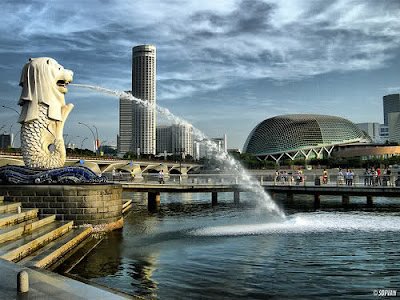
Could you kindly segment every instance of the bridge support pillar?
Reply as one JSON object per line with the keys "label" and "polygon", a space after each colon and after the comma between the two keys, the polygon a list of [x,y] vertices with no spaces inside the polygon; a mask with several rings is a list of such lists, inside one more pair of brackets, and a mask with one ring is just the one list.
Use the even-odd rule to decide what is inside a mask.
{"label": "bridge support pillar", "polygon": [[294,197],[293,193],[287,193],[287,198],[288,202],[293,202],[294,198]]}
{"label": "bridge support pillar", "polygon": [[238,191],[234,191],[234,204],[238,205],[240,202],[240,192]]}
{"label": "bridge support pillar", "polygon": [[148,210],[150,211],[154,211],[158,209],[160,205],[160,192],[148,192]]}
{"label": "bridge support pillar", "polygon": [[350,199],[349,195],[342,195],[342,205],[344,206],[348,206],[350,203]]}
{"label": "bridge support pillar", "polygon": [[320,194],[316,193],[318,194],[314,194],[314,207],[315,209],[319,209],[320,207]]}
{"label": "bridge support pillar", "polygon": [[218,204],[218,193],[216,192],[212,192],[212,206],[214,206]]}
{"label": "bridge support pillar", "polygon": [[367,205],[369,206],[373,206],[373,197],[371,196],[367,196]]}

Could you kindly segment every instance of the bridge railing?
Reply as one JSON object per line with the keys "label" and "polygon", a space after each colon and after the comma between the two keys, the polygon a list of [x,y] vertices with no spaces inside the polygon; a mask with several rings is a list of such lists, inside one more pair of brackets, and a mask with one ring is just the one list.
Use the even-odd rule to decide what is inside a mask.
{"label": "bridge railing", "polygon": [[[364,186],[400,186],[400,180],[397,175],[384,175],[380,176],[364,175],[353,175],[352,178],[348,178],[334,174],[328,175],[325,179],[323,175],[283,174],[277,177],[273,174],[265,175],[253,175],[251,177],[262,185],[280,185],[319,186],[355,186],[359,187]],[[221,185],[241,184],[241,180],[240,176],[232,174],[191,174],[187,175],[173,174],[168,174],[164,176],[164,183],[168,184],[187,185],[208,185],[212,184]],[[110,171],[102,174],[108,177],[109,182],[139,183],[158,184],[159,180],[157,173],[147,173],[137,174],[133,177],[128,173],[116,173],[114,177]]]}

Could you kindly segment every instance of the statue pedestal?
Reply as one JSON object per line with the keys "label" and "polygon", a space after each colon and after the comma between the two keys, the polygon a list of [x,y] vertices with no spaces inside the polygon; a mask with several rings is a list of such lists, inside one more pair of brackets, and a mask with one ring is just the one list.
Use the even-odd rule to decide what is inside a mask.
{"label": "statue pedestal", "polygon": [[40,217],[46,217],[52,215],[56,215],[56,220],[73,220],[75,225],[105,225],[100,227],[104,227],[107,231],[107,224],[111,228],[115,229],[122,226],[122,188],[120,185],[104,184],[91,184],[63,185],[59,184],[39,185],[30,185],[20,184],[16,185],[0,185],[0,196],[4,196],[4,201],[21,202],[23,208],[38,208]]}

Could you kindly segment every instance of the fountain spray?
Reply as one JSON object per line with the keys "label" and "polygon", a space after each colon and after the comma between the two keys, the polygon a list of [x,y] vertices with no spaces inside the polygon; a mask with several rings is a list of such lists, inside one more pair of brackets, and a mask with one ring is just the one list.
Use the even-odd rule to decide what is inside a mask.
{"label": "fountain spray", "polygon": [[175,124],[188,125],[192,126],[194,138],[204,144],[209,151],[214,154],[215,158],[219,161],[223,161],[229,168],[232,173],[237,176],[239,185],[256,194],[257,203],[260,207],[269,211],[274,212],[283,218],[286,218],[284,213],[271,198],[261,185],[249,175],[242,165],[226,152],[219,149],[216,143],[212,141],[201,131],[185,120],[175,115],[166,108],[160,106],[135,97],[131,94],[123,91],[109,89],[92,85],[78,84],[69,84],[69,85],[91,89],[100,92],[104,93],[124,99],[130,100],[150,109],[154,109]]}

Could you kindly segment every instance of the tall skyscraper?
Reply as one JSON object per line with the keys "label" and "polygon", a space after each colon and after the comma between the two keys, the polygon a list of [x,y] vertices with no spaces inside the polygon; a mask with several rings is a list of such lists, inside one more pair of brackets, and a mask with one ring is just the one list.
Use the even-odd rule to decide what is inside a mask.
{"label": "tall skyscraper", "polygon": [[383,97],[384,120],[384,125],[388,126],[389,125],[388,123],[389,121],[388,114],[394,112],[400,112],[400,94],[391,94]]}
{"label": "tall skyscraper", "polygon": [[119,137],[118,152],[121,156],[128,151],[131,151],[140,154],[156,154],[156,112],[155,108],[156,102],[156,47],[152,45],[141,45],[132,48],[132,95],[154,106],[149,107],[123,98],[120,99],[120,126]]}
{"label": "tall skyscraper", "polygon": [[[149,104],[156,105],[156,47],[151,45],[140,45],[132,48],[132,95],[149,103]],[[154,107],[148,107],[135,103],[133,104],[132,143],[133,150],[134,149],[140,148],[140,152],[144,154],[156,154],[156,111]]]}
{"label": "tall skyscraper", "polygon": [[[119,134],[117,140],[117,144],[118,152],[121,156],[128,152],[133,152],[137,150],[132,148],[132,140],[133,136],[132,134],[133,112],[133,102],[130,100],[124,98],[120,98],[120,104],[119,102],[120,107],[119,112]],[[127,92],[131,93],[130,91]]]}

